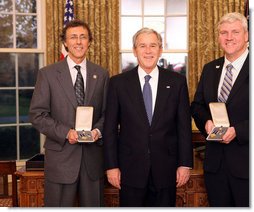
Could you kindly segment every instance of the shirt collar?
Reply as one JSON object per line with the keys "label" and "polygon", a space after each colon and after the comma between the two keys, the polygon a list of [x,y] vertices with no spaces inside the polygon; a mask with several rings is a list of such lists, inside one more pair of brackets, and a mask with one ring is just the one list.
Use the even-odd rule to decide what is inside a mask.
{"label": "shirt collar", "polygon": [[[149,74],[150,75],[152,79],[154,79],[158,78],[158,76],[159,70],[157,65]],[[138,68],[138,73],[140,80],[143,80],[144,82],[144,78],[147,74],[148,75],[139,65]]]}
{"label": "shirt collar", "polygon": [[236,59],[235,61],[231,62],[225,57],[224,67],[225,67],[229,64],[231,63],[233,65],[234,69],[237,69],[235,70],[240,71],[246,58],[247,58],[249,51],[247,47],[246,49],[241,56]]}
{"label": "shirt collar", "polygon": [[71,58],[67,56],[67,61],[70,71],[73,67],[74,69],[74,66],[79,65],[81,66],[81,69],[86,70],[86,57],[80,64],[76,64]]}

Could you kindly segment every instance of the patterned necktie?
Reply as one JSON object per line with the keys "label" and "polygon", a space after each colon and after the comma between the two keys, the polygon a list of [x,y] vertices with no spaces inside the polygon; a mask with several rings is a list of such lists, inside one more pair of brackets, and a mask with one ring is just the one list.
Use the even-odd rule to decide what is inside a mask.
{"label": "patterned necktie", "polygon": [[145,78],[145,83],[143,89],[143,96],[146,110],[148,119],[151,126],[152,118],[152,94],[151,87],[149,81],[151,77],[150,75],[147,75],[143,78]]}
{"label": "patterned necktie", "polygon": [[228,64],[226,67],[226,73],[224,79],[218,99],[219,102],[224,102],[224,104],[227,100],[229,95],[232,88],[232,77],[233,79],[232,68],[233,68],[232,64]]}
{"label": "patterned necktie", "polygon": [[81,67],[79,65],[75,65],[77,66],[74,66],[77,70],[78,71],[75,84],[74,85],[75,92],[78,104],[80,106],[84,105],[85,96],[84,89],[84,83],[82,75],[80,69]]}

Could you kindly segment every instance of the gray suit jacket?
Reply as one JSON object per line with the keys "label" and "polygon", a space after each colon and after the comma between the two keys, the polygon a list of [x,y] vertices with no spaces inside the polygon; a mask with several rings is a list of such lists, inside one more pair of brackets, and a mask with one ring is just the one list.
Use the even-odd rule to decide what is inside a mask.
{"label": "gray suit jacket", "polygon": [[[35,88],[31,102],[29,114],[30,120],[33,126],[39,131],[46,136],[45,146],[45,177],[52,182],[67,184],[75,182],[78,176],[81,162],[81,160],[85,160],[88,174],[92,180],[97,180],[103,176],[103,156],[102,139],[92,144],[69,144],[66,138],[69,129],[75,128],[75,117],[77,102],[67,62],[66,59],[57,63],[50,65],[39,70],[36,83]],[[85,99],[85,106],[94,106],[94,111],[92,128],[98,128],[102,133],[104,119],[105,103],[109,77],[107,71],[97,65],[87,61],[87,75]]]}

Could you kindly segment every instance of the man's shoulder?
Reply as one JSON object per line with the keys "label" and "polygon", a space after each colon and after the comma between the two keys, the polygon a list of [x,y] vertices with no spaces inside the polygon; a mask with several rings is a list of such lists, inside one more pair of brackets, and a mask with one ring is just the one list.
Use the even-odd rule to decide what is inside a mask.
{"label": "man's shoulder", "polygon": [[225,59],[223,58],[225,57],[221,57],[216,59],[215,59],[205,64],[205,66],[209,66],[207,67],[213,66],[211,67],[215,66],[218,66],[222,64],[223,65]]}
{"label": "man's shoulder", "polygon": [[45,70],[57,70],[57,68],[65,66],[68,66],[67,62],[64,60],[60,60],[62,61],[58,61],[52,64],[47,65],[40,69]]}
{"label": "man's shoulder", "polygon": [[137,68],[136,68],[126,71],[123,72],[115,75],[111,77],[111,79],[116,80],[125,80],[129,78],[130,76],[131,78],[136,75],[137,76],[138,76],[137,69]]}
{"label": "man's shoulder", "polygon": [[177,72],[167,69],[159,67],[159,71],[161,72],[159,72],[162,78],[166,80],[167,78],[170,79],[178,80],[182,81],[183,79],[183,82],[186,78],[187,77]]}
{"label": "man's shoulder", "polygon": [[101,72],[105,72],[103,73],[107,72],[107,70],[101,66],[97,64],[87,60],[87,65],[89,70],[89,67],[93,67],[92,68]]}

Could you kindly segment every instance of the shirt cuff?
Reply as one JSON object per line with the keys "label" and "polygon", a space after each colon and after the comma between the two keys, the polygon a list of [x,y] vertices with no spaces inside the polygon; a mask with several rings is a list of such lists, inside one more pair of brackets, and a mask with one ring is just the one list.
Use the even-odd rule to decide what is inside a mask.
{"label": "shirt cuff", "polygon": [[191,170],[192,168],[191,167],[181,166],[179,167],[189,169]]}
{"label": "shirt cuff", "polygon": [[103,138],[102,137],[101,131],[97,128],[94,129],[98,132],[99,138]]}

